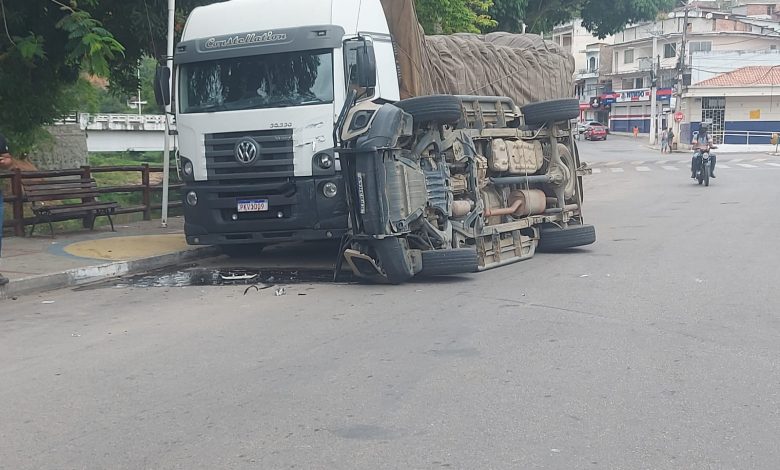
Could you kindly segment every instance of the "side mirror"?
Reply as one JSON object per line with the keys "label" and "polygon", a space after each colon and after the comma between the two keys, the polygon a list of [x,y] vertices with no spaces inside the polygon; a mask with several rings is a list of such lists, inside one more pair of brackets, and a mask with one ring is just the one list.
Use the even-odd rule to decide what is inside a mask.
{"label": "side mirror", "polygon": [[171,70],[166,66],[158,65],[155,72],[154,89],[155,101],[160,106],[167,106],[171,104],[171,84],[170,80],[171,76]]}
{"label": "side mirror", "polygon": [[373,45],[366,41],[364,41],[361,47],[357,51],[356,63],[357,61],[358,86],[365,88],[371,88],[375,87],[377,83],[376,74],[376,62]]}

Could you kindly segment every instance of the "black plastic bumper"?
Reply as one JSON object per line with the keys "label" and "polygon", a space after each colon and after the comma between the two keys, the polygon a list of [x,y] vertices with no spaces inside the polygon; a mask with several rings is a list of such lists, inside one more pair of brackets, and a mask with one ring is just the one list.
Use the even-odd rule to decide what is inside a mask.
{"label": "black plastic bumper", "polygon": [[[257,243],[274,243],[338,239],[346,232],[348,215],[344,186],[341,176],[297,178],[282,190],[270,195],[252,185],[239,185],[229,186],[205,182],[188,182],[183,191],[186,241],[192,245],[219,245]],[[269,210],[261,213],[240,213],[236,211],[238,199],[269,199]],[[322,186],[329,181],[335,183],[339,189],[337,196],[329,199],[323,195]],[[187,194],[191,191],[196,191],[198,202],[196,206],[187,205]]]}

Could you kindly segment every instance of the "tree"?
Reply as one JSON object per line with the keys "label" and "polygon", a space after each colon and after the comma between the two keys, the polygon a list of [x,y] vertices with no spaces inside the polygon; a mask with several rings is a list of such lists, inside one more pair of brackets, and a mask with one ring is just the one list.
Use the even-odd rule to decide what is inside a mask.
{"label": "tree", "polygon": [[496,20],[497,25],[495,29],[513,32],[520,32],[524,22],[528,32],[542,33],[551,31],[554,26],[575,19],[581,19],[584,27],[600,39],[624,29],[625,25],[642,21],[654,20],[659,12],[671,10],[676,4],[676,0],[493,0],[493,5],[488,10],[489,15]]}
{"label": "tree", "polygon": [[493,5],[493,0],[416,0],[416,11],[420,22],[427,34],[449,34],[459,32],[479,32],[495,27],[496,23],[488,14],[488,9]]}
{"label": "tree", "polygon": [[[137,63],[145,56],[161,57],[164,53],[167,21],[167,0],[126,1],[122,0],[0,0],[0,105],[0,128],[9,138],[18,154],[28,150],[42,137],[41,127],[72,111],[74,93],[83,73],[110,78],[112,87],[127,94],[136,90],[138,82],[136,71]],[[180,24],[191,9],[201,4],[214,3],[214,0],[178,0],[177,16]]]}

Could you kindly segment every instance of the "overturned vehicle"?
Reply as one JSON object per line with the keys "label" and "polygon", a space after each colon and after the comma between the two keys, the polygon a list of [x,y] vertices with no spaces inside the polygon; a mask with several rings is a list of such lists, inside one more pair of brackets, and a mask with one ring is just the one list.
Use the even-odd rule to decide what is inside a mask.
{"label": "overturned vehicle", "polygon": [[357,275],[399,284],[417,275],[445,275],[479,271],[530,258],[538,251],[557,251],[594,243],[595,227],[585,224],[582,213],[582,176],[588,170],[581,166],[568,121],[578,115],[578,102],[571,98],[529,104],[518,110],[510,98],[475,96],[432,95],[406,99],[394,104],[357,106],[346,114],[341,132],[342,142],[340,157],[348,193],[351,233],[344,246],[344,258]]}
{"label": "overturned vehicle", "polygon": [[[582,177],[591,171],[580,160],[570,123],[580,115],[578,99],[572,99],[574,60],[563,48],[538,36],[509,34],[425,36],[418,24],[410,0],[382,0],[396,55],[401,100],[391,104],[356,100],[354,92],[347,98],[336,126],[335,137],[346,189],[350,231],[342,246],[343,260],[360,276],[391,283],[402,283],[417,275],[436,276],[480,271],[530,258],[538,251],[559,251],[595,243],[595,228],[584,221]],[[374,76],[368,53],[358,63],[357,76]],[[370,77],[363,85],[372,86]]]}

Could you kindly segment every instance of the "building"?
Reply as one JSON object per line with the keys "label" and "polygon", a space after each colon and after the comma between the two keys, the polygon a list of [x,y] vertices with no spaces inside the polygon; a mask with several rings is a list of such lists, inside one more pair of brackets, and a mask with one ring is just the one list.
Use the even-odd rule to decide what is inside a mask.
{"label": "building", "polygon": [[749,66],[716,76],[689,87],[683,96],[681,110],[686,116],[686,121],[681,127],[681,142],[689,142],[693,132],[697,131],[702,122],[712,123],[714,140],[717,144],[736,145],[769,145],[772,133],[780,133],[780,61],[774,66]]}
{"label": "building", "polygon": [[[688,12],[674,11],[662,20],[634,25],[615,35],[612,49],[612,70],[605,75],[611,82],[612,92],[601,96],[601,106],[610,111],[610,128],[614,131],[630,131],[635,125],[643,134],[651,130],[651,88],[656,87],[659,103],[656,118],[659,126],[669,126],[672,122],[671,115],[677,105],[673,90],[678,84],[679,71],[678,66],[681,59],[683,35],[685,30],[686,48],[684,83],[678,85],[688,86],[694,72],[714,72],[707,76],[698,75],[702,79],[746,65],[761,64],[741,61],[725,63],[724,70],[712,71],[708,66],[714,58],[744,51],[755,55],[751,60],[771,60],[780,43],[780,23],[763,18],[742,16],[729,12],[716,11],[726,2],[697,2],[697,8]],[[741,8],[760,2],[754,0],[746,2],[734,2],[733,8]]]}
{"label": "building", "polygon": [[611,56],[604,53],[612,42],[613,37],[609,36],[603,39],[599,39],[583,27],[580,20],[574,20],[555,27],[550,39],[560,45],[571,53],[575,59],[574,94],[580,99],[581,121],[600,121],[606,123],[609,115],[609,111],[599,106],[591,106],[592,99],[599,97],[602,93],[611,91],[611,83],[605,83],[602,76],[611,69]]}

